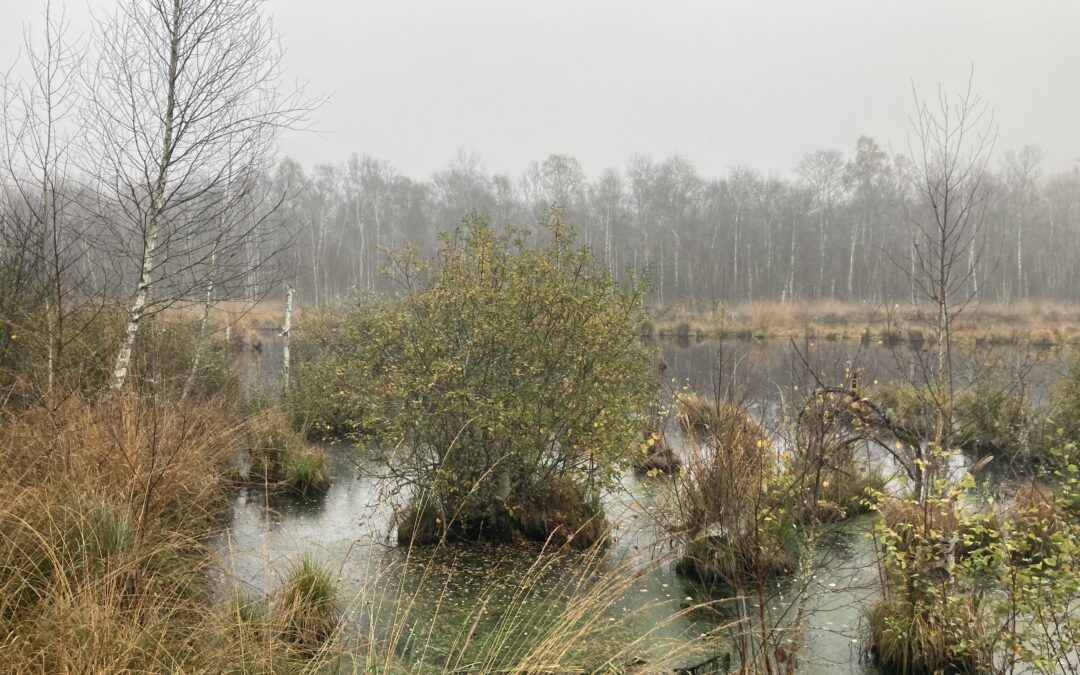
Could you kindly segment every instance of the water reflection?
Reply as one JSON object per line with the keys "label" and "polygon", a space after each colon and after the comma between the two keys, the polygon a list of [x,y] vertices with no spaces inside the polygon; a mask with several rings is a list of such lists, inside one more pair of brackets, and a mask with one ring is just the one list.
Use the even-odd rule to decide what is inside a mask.
{"label": "water reflection", "polygon": [[[509,658],[533,648],[546,623],[562,615],[574,594],[599,583],[607,602],[590,642],[573,648],[596,650],[606,645],[640,644],[640,656],[659,652],[677,638],[696,636],[729,624],[736,616],[727,590],[703,588],[675,574],[671,551],[654,516],[668,497],[664,480],[626,475],[620,490],[608,496],[605,507],[613,525],[614,546],[600,559],[565,556],[549,558],[536,546],[449,546],[408,552],[389,543],[393,498],[370,474],[358,474],[348,449],[331,447],[333,485],[324,497],[296,499],[247,490],[236,497],[230,529],[214,544],[240,580],[261,592],[272,592],[290,559],[307,552],[330,563],[340,574],[357,632],[409,615],[393,639],[402,657],[448,667],[465,639],[468,659]],[[765,416],[781,397],[816,387],[806,365],[826,384],[842,382],[848,368],[862,368],[864,382],[906,380],[924,355],[922,351],[849,341],[827,342],[806,341],[660,343],[659,350],[667,384],[713,395],[731,392]],[[860,658],[862,612],[879,593],[872,539],[865,537],[872,519],[864,518],[847,523],[821,539],[813,550],[815,576],[778,581],[766,599],[767,610],[782,623],[795,621],[793,603],[800,595],[807,599],[800,673],[870,672]],[[996,361],[1023,372],[1033,397],[1046,391],[1061,365],[1055,352],[1032,357],[1018,352]],[[266,337],[262,354],[251,355],[245,382],[251,387],[275,386],[280,363],[272,336]],[[889,453],[876,446],[866,447],[868,461],[897,474],[901,470]],[[639,576],[628,585],[600,583],[626,563],[638,566]],[[688,612],[686,608],[706,600],[716,600],[713,609]],[[963,472],[969,460],[958,454],[949,471]],[[685,664],[699,660],[706,652],[685,655]],[[723,642],[708,649],[730,650],[733,645]]]}

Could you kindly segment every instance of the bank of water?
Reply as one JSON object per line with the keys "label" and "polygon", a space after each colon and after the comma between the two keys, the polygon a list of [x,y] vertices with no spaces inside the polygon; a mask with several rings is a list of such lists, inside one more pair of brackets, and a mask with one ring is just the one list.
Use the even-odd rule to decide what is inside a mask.
{"label": "bank of water", "polygon": [[[654,516],[667,491],[663,480],[626,475],[620,489],[607,497],[606,509],[614,526],[612,547],[598,559],[581,554],[548,555],[537,546],[452,545],[409,550],[395,546],[391,538],[393,494],[344,447],[329,447],[333,484],[327,494],[310,500],[268,495],[247,489],[236,497],[229,529],[214,544],[240,584],[253,594],[271,592],[292,561],[304,554],[314,555],[338,572],[351,624],[345,638],[359,644],[372,639],[392,642],[404,663],[423,662],[436,671],[503,658],[511,660],[533,648],[548,624],[564,619],[576,594],[598,592],[604,608],[591,622],[589,641],[570,647],[586,660],[624,648],[624,657],[649,661],[669,652],[673,645],[707,634],[699,649],[676,655],[675,665],[691,665],[717,653],[736,652],[730,636],[737,634],[735,605],[723,591],[709,591],[675,574],[671,550],[665,547],[663,527]],[[664,343],[660,349],[664,378],[672,385],[714,395],[729,387],[750,405],[768,409],[782,396],[814,385],[806,379],[805,359],[822,378],[838,381],[846,369],[861,368],[867,381],[906,378],[917,353],[847,342],[797,345],[798,354],[789,342],[721,344],[706,342],[690,344]],[[806,604],[799,673],[872,673],[862,659],[863,614],[879,592],[870,517],[848,522],[822,538],[814,553],[816,575],[777,582],[767,598],[768,611],[785,623],[793,620],[800,596]],[[1058,368],[1057,357],[1016,354],[1009,363],[1024,369],[1034,396],[1039,396]],[[277,361],[271,348],[248,364],[251,383],[272,382]],[[634,581],[607,584],[603,581],[630,577]]]}

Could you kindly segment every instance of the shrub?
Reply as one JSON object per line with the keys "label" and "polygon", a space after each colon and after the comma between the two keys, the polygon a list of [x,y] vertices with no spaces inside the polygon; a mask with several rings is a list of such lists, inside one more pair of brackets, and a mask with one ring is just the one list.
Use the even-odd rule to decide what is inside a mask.
{"label": "shrub", "polygon": [[931,392],[927,388],[904,383],[894,385],[888,384],[875,385],[867,391],[866,397],[876,405],[885,416],[889,426],[903,442],[912,445],[934,439],[939,415],[939,409]]}
{"label": "shrub", "polygon": [[304,333],[306,364],[296,367],[298,386],[323,414],[317,423],[328,429],[347,429],[349,435],[393,466],[395,473],[414,488],[413,522],[432,524],[451,537],[507,539],[517,536],[538,537],[525,520],[546,528],[579,525],[554,516],[571,512],[592,519],[598,515],[591,507],[635,457],[630,441],[641,434],[642,412],[654,398],[650,353],[634,333],[645,318],[640,285],[620,285],[586,248],[574,248],[572,234],[555,216],[549,228],[550,244],[531,247],[525,234],[511,229],[498,234],[484,218],[468,218],[465,229],[445,236],[434,261],[422,261],[408,249],[393,260],[400,277],[415,281],[403,297],[349,316],[324,331],[310,327]]}
{"label": "shrub", "polygon": [[1066,373],[1055,384],[1052,390],[1051,403],[1051,419],[1056,426],[1062,429],[1065,440],[1080,444],[1080,350],[1071,352],[1068,358]]}
{"label": "shrub", "polygon": [[855,450],[877,435],[875,411],[857,390],[858,371],[850,371],[844,386],[824,389],[812,393],[802,403],[794,419],[794,436],[788,447],[784,468],[791,485],[791,499],[796,520],[803,524],[838,521],[871,510],[886,481],[881,471],[856,458]]}
{"label": "shrub", "polygon": [[[940,491],[918,500],[903,500],[887,504],[877,528],[882,548],[880,563],[883,568],[883,597],[868,613],[868,651],[877,665],[886,672],[918,674],[940,672],[973,673],[985,672],[991,662],[990,607],[969,585],[986,570],[992,569],[991,556],[974,541],[975,533],[987,531],[988,515],[963,508],[957,501],[958,494],[941,482],[936,486]],[[987,540],[994,546],[998,539],[991,531]],[[971,545],[966,548],[960,545],[965,536]]]}
{"label": "shrub", "polygon": [[1009,458],[1021,458],[1029,454],[1028,441],[1036,416],[1027,398],[1020,391],[1009,391],[1005,388],[987,380],[981,380],[972,388],[958,391],[955,396],[954,408],[955,426],[959,447],[977,454],[990,453]]}
{"label": "shrub", "polygon": [[[66,337],[62,357],[53,357],[54,399],[59,400],[73,394],[96,396],[108,386],[125,324],[125,314],[115,305],[85,309],[68,317],[73,333]],[[131,388],[144,395],[159,395],[178,397],[190,375],[199,333],[197,322],[174,320],[158,315],[144,317],[134,346],[130,372]],[[22,407],[33,405],[45,391],[49,365],[48,351],[39,334],[37,341],[19,339],[6,351],[12,363],[5,366],[0,353],[0,383],[11,390],[4,402]],[[219,396],[236,398],[240,391],[240,380],[233,357],[224,341],[211,334],[203,339],[199,363],[189,396],[198,400]]]}
{"label": "shrub", "polygon": [[889,598],[879,602],[870,609],[867,615],[869,657],[885,673],[920,675],[942,672],[972,674],[987,672],[990,665],[990,653],[982,639],[989,628],[987,618],[974,611],[969,600],[960,597],[950,604],[950,611],[944,614],[922,601],[910,602],[901,599]]}
{"label": "shrub", "polygon": [[[799,542],[791,512],[780,497],[786,477],[767,434],[741,407],[729,402],[717,403],[694,397],[686,397],[688,411],[702,411],[710,416],[709,424],[694,424],[690,414],[683,418],[692,431],[685,464],[675,483],[679,523],[675,524],[682,551],[676,570],[706,583],[717,583],[738,588],[751,583],[760,584],[773,576],[792,571],[799,556]],[[698,437],[693,430],[704,428]]]}
{"label": "shrub", "polygon": [[678,472],[682,465],[682,460],[666,441],[662,435],[655,431],[647,429],[643,432],[644,440],[639,446],[640,456],[638,456],[634,464],[635,473],[639,475],[656,475],[661,474],[672,475]]}

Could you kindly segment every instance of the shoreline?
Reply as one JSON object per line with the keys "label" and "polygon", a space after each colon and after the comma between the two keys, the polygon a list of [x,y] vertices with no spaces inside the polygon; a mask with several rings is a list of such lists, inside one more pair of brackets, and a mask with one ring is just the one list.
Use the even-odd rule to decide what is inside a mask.
{"label": "shoreline", "polygon": [[[788,303],[758,302],[710,307],[700,304],[684,303],[648,306],[650,323],[642,327],[642,335],[666,338],[727,339],[748,340],[775,338],[791,338],[876,341],[884,344],[923,343],[932,341],[933,327],[922,319],[918,309],[909,304],[884,307],[865,304],[827,301],[819,303]],[[1080,303],[1026,301],[1018,303],[986,303],[971,306],[958,317],[952,329],[954,339],[972,340],[978,344],[1011,344],[1028,343],[1034,346],[1047,347],[1080,343]]]}

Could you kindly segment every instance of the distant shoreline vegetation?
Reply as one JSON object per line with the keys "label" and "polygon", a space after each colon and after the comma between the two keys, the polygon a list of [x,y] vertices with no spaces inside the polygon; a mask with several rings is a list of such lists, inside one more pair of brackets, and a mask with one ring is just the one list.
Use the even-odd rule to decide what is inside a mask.
{"label": "distant shoreline vegetation", "polygon": [[[693,302],[671,303],[646,303],[647,320],[637,327],[640,336],[673,339],[756,339],[801,338],[827,340],[859,340],[887,345],[906,344],[917,346],[931,339],[915,307],[909,304],[878,305],[836,301],[787,303],[762,301],[736,304]],[[1026,301],[1010,303],[985,303],[974,305],[953,327],[955,337],[983,344],[1029,344],[1038,348],[1080,344],[1080,303]],[[235,339],[246,343],[257,338],[260,332],[279,330],[284,312],[283,302],[264,300],[254,304],[239,301],[218,303],[212,310],[210,324],[229,327]],[[195,318],[202,308],[193,303],[190,308],[179,304],[166,313],[175,318]],[[300,304],[296,310],[298,316],[313,309]]]}
{"label": "distant shoreline vegetation", "polygon": [[[888,345],[904,343],[916,346],[932,340],[918,308],[910,304],[878,305],[830,301],[789,303],[755,302],[732,305],[699,303],[652,304],[648,308],[651,322],[642,326],[643,336],[686,339],[732,339],[801,338],[831,340],[860,340]],[[1080,303],[1052,302],[1013,302],[975,304],[953,327],[953,337],[982,344],[1010,344],[1027,343],[1039,348],[1080,343]]]}

